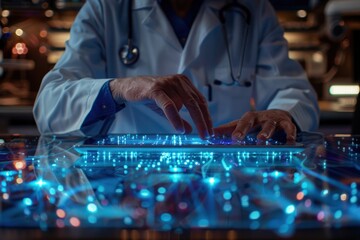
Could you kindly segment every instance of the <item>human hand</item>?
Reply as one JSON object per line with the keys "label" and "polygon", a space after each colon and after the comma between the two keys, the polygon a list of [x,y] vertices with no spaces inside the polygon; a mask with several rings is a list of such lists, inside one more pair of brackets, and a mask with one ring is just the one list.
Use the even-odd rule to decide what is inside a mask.
{"label": "human hand", "polygon": [[183,105],[187,108],[193,120],[201,138],[205,139],[212,135],[213,135],[213,127],[206,100],[202,94],[196,89],[188,78],[184,75],[176,74],[178,75],[158,76],[160,77],[150,76],[141,76],[115,79],[110,82],[110,89],[115,100],[124,99],[128,101],[132,101],[153,100],[164,113],[166,117],[174,127],[178,131],[182,133],[190,133],[192,130],[191,125],[185,120],[181,118],[179,111]]}
{"label": "human hand", "polygon": [[257,136],[258,140],[266,140],[272,137],[276,130],[283,130],[286,134],[286,139],[288,143],[293,143],[296,139],[296,126],[293,124],[291,116],[289,113],[283,110],[264,110],[266,111],[251,112],[247,112],[242,118],[220,126],[214,129],[215,135],[226,135],[230,136],[235,141],[239,141],[243,140],[246,135],[252,130],[257,127],[261,127],[261,129]]}

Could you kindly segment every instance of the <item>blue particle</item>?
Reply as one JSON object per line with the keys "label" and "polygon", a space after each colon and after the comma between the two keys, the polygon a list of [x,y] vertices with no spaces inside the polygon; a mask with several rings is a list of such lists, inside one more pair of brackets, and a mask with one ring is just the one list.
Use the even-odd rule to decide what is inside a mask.
{"label": "blue particle", "polygon": [[98,192],[104,192],[105,190],[104,186],[100,185],[97,189]]}
{"label": "blue particle", "polygon": [[257,221],[252,221],[250,225],[250,229],[255,230],[259,228],[260,227],[260,223]]}
{"label": "blue particle", "polygon": [[208,227],[209,223],[210,222],[206,219],[200,219],[198,223],[199,227]]}
{"label": "blue particle", "polygon": [[225,203],[223,207],[223,210],[226,212],[230,212],[232,209],[232,207],[230,203]]}
{"label": "blue particle", "polygon": [[141,197],[147,198],[148,197],[151,195],[150,191],[147,189],[141,189],[140,192]]}
{"label": "blue particle", "polygon": [[163,222],[168,222],[172,220],[172,216],[168,213],[162,213],[160,217]]}
{"label": "blue particle", "polygon": [[54,188],[50,188],[49,191],[49,192],[51,195],[55,195],[56,191]]}
{"label": "blue particle", "polygon": [[166,188],[162,187],[159,187],[158,189],[158,193],[163,194],[166,192]]}
{"label": "blue particle", "polygon": [[340,219],[342,216],[342,211],[341,210],[337,210],[334,214],[334,218],[336,219]]}
{"label": "blue particle", "polygon": [[93,203],[89,203],[87,206],[88,211],[92,212],[96,212],[97,210],[97,206]]}
{"label": "blue particle", "polygon": [[88,202],[93,202],[94,201],[94,197],[92,196],[88,196],[87,199]]}
{"label": "blue particle", "polygon": [[260,215],[260,212],[258,211],[254,211],[250,213],[249,217],[251,220],[255,220],[259,219]]}
{"label": "blue particle", "polygon": [[161,202],[165,200],[165,196],[161,194],[160,194],[156,196],[156,201]]}
{"label": "blue particle", "polygon": [[36,184],[40,187],[41,187],[46,184],[42,179],[38,179],[40,180],[36,181]]}
{"label": "blue particle", "polygon": [[357,197],[356,196],[352,196],[350,199],[351,204],[352,203],[356,203],[357,201]]}
{"label": "blue particle", "polygon": [[223,198],[226,200],[230,200],[232,196],[231,192],[229,191],[225,191],[223,194]]}
{"label": "blue particle", "polygon": [[97,218],[94,216],[89,216],[88,218],[88,222],[92,224],[95,224],[97,222]]}
{"label": "blue particle", "polygon": [[23,201],[26,206],[31,206],[33,202],[32,201],[30,198],[24,198]]}
{"label": "blue particle", "polygon": [[132,223],[132,219],[129,217],[125,217],[124,219],[124,223],[127,225],[131,225]]}
{"label": "blue particle", "polygon": [[285,224],[281,226],[280,225],[279,232],[281,234],[285,234],[286,236],[287,232],[288,234],[290,230],[289,225]]}
{"label": "blue particle", "polygon": [[288,214],[290,214],[294,212],[295,210],[295,206],[294,205],[290,205],[286,207],[285,212]]}
{"label": "blue particle", "polygon": [[64,187],[61,185],[58,186],[58,191],[62,192],[63,190],[64,192]]}

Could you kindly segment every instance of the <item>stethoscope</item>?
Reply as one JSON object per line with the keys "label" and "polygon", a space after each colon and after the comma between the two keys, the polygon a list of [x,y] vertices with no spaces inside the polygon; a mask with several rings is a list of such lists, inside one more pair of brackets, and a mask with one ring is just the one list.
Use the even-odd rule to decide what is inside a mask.
{"label": "stethoscope", "polygon": [[[246,44],[248,37],[248,32],[251,21],[251,14],[248,8],[242,4],[239,3],[235,0],[231,1],[233,2],[227,4],[219,10],[219,19],[222,25],[223,33],[225,41],[226,48],[228,60],[230,67],[231,82],[228,83],[215,79],[213,83],[214,85],[235,86],[242,86],[249,87],[253,84],[248,80],[244,80],[242,83],[240,80],[242,73],[245,55]],[[233,66],[229,47],[229,43],[227,35],[226,21],[225,12],[231,10],[231,9],[238,10],[242,15],[246,24],[245,33],[245,37],[241,49],[242,54],[240,66],[238,75],[235,77],[233,70]],[[128,9],[128,32],[127,43],[121,48],[119,53],[121,61],[124,65],[129,66],[137,62],[139,55],[139,49],[134,45],[132,33],[133,33],[132,20],[132,7],[131,0],[129,0]],[[210,85],[209,91],[211,91],[211,86]]]}

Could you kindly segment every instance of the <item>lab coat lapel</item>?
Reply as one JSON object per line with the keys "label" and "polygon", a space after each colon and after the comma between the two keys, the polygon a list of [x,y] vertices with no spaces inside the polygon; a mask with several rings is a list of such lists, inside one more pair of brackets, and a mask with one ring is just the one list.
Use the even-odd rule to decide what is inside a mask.
{"label": "lab coat lapel", "polygon": [[194,22],[181,57],[180,63],[178,71],[181,73],[185,72],[186,68],[190,66],[190,64],[200,55],[201,46],[204,42],[209,34],[214,30],[219,27],[221,27],[221,24],[216,14],[217,11],[213,12],[215,11],[208,5],[204,5],[200,10],[199,14],[196,18]]}
{"label": "lab coat lapel", "polygon": [[155,31],[165,39],[167,43],[176,49],[180,54],[183,50],[182,47],[176,36],[176,35],[171,25],[167,19],[160,6],[159,6],[157,2],[153,3],[153,7],[150,11],[149,15],[144,19],[144,24],[149,28],[154,31]]}

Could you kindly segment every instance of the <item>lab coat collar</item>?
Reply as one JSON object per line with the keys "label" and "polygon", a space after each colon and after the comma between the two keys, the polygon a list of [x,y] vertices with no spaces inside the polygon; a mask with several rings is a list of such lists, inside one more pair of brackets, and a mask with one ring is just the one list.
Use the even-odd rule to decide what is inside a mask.
{"label": "lab coat collar", "polygon": [[198,15],[195,19],[184,49],[182,47],[178,40],[174,31],[158,3],[157,0],[135,0],[133,6],[133,10],[137,10],[149,8],[150,12],[143,21],[144,24],[151,29],[157,32],[165,39],[167,43],[176,49],[181,55],[180,65],[178,71],[179,73],[183,73],[190,64],[199,56],[201,47],[207,36],[215,29],[221,25],[217,15],[218,10],[226,4],[226,1],[210,0],[204,0],[203,5],[200,9]]}
{"label": "lab coat collar", "polygon": [[[134,10],[137,10],[145,8],[153,7],[154,5],[158,0],[134,0],[133,7]],[[216,0],[204,0],[204,4],[214,9],[218,10],[224,6],[228,1],[226,1],[220,0],[222,1]]]}
{"label": "lab coat collar", "polygon": [[[151,8],[149,13],[145,19],[143,20],[143,24],[156,32],[160,35],[165,39],[167,43],[173,47],[180,53],[182,52],[182,47],[172,27],[164,13],[156,0],[152,1],[152,8]],[[148,0],[149,2],[152,0]]]}
{"label": "lab coat collar", "polygon": [[186,43],[181,59],[179,68],[179,72],[181,73],[185,72],[186,68],[190,66],[193,61],[196,60],[200,53],[201,47],[211,32],[221,26],[221,24],[217,16],[217,12],[213,11],[208,5],[204,5],[200,10],[200,11],[194,22]]}

